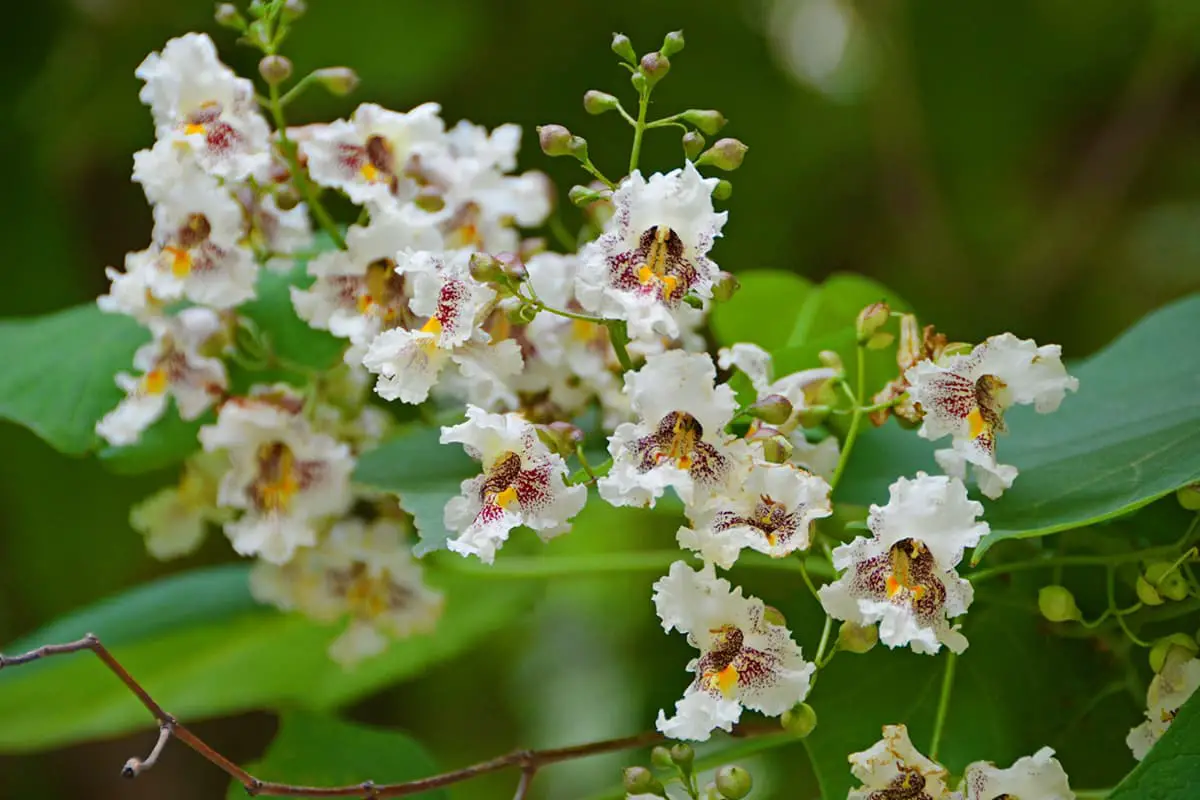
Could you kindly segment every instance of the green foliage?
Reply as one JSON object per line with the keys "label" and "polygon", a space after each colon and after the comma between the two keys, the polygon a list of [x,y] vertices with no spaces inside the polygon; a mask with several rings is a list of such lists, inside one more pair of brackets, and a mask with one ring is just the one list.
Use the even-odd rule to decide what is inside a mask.
{"label": "green foliage", "polygon": [[[262,759],[246,768],[259,779],[308,786],[338,786],[358,784],[370,779],[376,784],[405,782],[432,775],[437,771],[432,757],[419,743],[403,733],[358,725],[327,716],[303,712],[289,712],[282,715],[279,731]],[[231,800],[241,800],[247,796],[241,784],[233,781],[227,796]],[[441,789],[413,795],[428,800],[444,800],[446,793]]]}
{"label": "green foliage", "polygon": [[45,316],[27,319],[0,321],[0,351],[9,354],[0,373],[0,418],[25,426],[63,453],[80,456],[96,447],[95,424],[124,396],[113,380],[116,372],[130,369],[134,351],[149,339],[149,334],[134,321],[123,316],[103,313],[95,304],[86,304]]}
{"label": "green foliage", "polygon": [[[1200,350],[1179,345],[1200,340],[1200,294],[1155,311],[1098,354],[1070,369],[1080,380],[1079,392],[1066,398],[1059,413],[1041,416],[1028,407],[1013,408],[1006,416],[1011,433],[999,441],[999,460],[1019,466],[1021,473],[1013,487],[995,502],[985,501],[985,517],[993,530],[974,553],[977,561],[990,546],[1003,539],[1042,536],[1107,520],[1138,508],[1200,478],[1200,405],[1196,401],[1200,371]],[[933,444],[893,425],[863,434],[839,490],[840,500],[862,504],[887,501],[887,486],[899,475],[912,475],[916,470],[938,471],[932,457],[933,448],[948,446],[948,440]]]}
{"label": "green foliage", "polygon": [[[346,343],[327,332],[315,329],[298,317],[294,309],[290,293],[291,287],[306,288],[314,281],[306,272],[306,262],[298,260],[290,271],[280,272],[265,269],[261,271],[256,287],[256,298],[238,308],[239,315],[253,321],[265,335],[271,352],[284,363],[273,365],[278,368],[278,379],[298,379],[295,373],[287,375],[289,365],[316,370],[325,370],[335,365],[340,359]],[[250,375],[255,382],[261,382],[275,378]],[[331,246],[322,238],[322,247]]]}
{"label": "green foliage", "polygon": [[1194,795],[1197,777],[1200,773],[1200,693],[1196,693],[1184,704],[1160,741],[1156,743],[1147,756],[1116,788],[1108,800],[1176,800]]}
{"label": "green foliage", "polygon": [[[65,618],[4,649],[15,654],[46,643],[73,640],[90,631],[97,634],[129,670],[170,712],[190,721],[254,708],[290,706],[323,711],[341,706],[453,656],[518,615],[529,597],[529,588],[507,583],[480,584],[467,576],[431,576],[431,581],[446,593],[446,610],[433,634],[415,636],[393,645],[386,653],[347,670],[332,662],[325,650],[342,628],[321,626],[297,615],[285,615],[257,605],[249,594],[247,565],[232,565],[187,573],[143,586]],[[154,722],[131,694],[93,656],[84,653],[56,658],[0,673],[0,752],[34,751],[147,727]]]}
{"label": "green foliage", "polygon": [[787,342],[789,334],[787,326],[795,309],[808,297],[814,294],[814,285],[802,276],[778,270],[759,269],[740,272],[736,275],[740,288],[730,301],[715,304],[711,316],[712,331],[723,347],[738,342],[753,342],[770,351],[783,347]]}

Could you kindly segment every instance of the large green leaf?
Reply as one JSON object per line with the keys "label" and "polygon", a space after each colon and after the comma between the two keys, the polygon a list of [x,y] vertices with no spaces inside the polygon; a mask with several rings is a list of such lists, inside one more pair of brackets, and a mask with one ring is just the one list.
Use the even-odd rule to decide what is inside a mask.
{"label": "large green leaf", "polygon": [[[255,604],[247,587],[248,565],[239,564],[201,570],[152,583],[62,620],[3,650],[12,653],[77,638],[90,631],[98,634],[123,664],[168,710],[187,721],[249,709],[286,705],[321,710],[337,707],[420,671],[458,653],[517,614],[530,598],[530,586],[503,582],[476,583],[468,575],[429,575],[446,594],[446,611],[434,632],[395,643],[386,653],[347,671],[330,660],[325,650],[341,629],[317,625],[299,616],[282,614]],[[38,750],[150,726],[154,721],[122,684],[88,653],[48,659],[0,673],[0,753]]]}
{"label": "large green leaf", "polygon": [[293,287],[306,288],[313,282],[313,278],[307,275],[305,262],[297,261],[293,268],[286,272],[263,270],[257,282],[255,299],[239,307],[239,314],[255,322],[267,336],[274,353],[290,363],[313,369],[326,369],[338,363],[347,343],[325,331],[314,329],[296,315],[289,290]]}
{"label": "large green leaf", "polygon": [[[245,768],[260,780],[307,786],[325,787],[355,785],[370,780],[376,784],[399,783],[430,776],[437,771],[433,759],[421,745],[403,733],[358,725],[327,716],[303,712],[288,712],[282,716],[279,731],[261,760]],[[233,782],[228,793],[229,800],[244,800],[246,793],[241,783]],[[444,790],[434,790],[412,796],[432,800],[446,797]]]}
{"label": "large green leaf", "polygon": [[414,550],[419,555],[442,548],[451,534],[444,526],[443,513],[446,502],[459,493],[462,480],[478,474],[480,465],[467,456],[460,445],[443,445],[439,443],[440,429],[421,427],[404,433],[361,455],[353,477],[357,483],[397,494],[401,506],[413,516],[421,540]]}
{"label": "large green leaf", "polygon": [[0,321],[0,352],[6,353],[4,369],[0,371],[0,417],[27,427],[59,451],[78,456],[94,448],[98,440],[93,429],[101,417],[116,405],[123,395],[114,382],[115,372],[131,369],[134,351],[149,339],[149,333],[128,317],[103,313],[92,303],[44,316],[29,319]]}
{"label": "large green leaf", "polygon": [[1184,704],[1160,741],[1156,743],[1144,760],[1119,784],[1110,796],[1110,800],[1179,800],[1196,796],[1197,778],[1200,774],[1200,693],[1196,693]]}
{"label": "large green leaf", "polygon": [[713,333],[721,345],[726,346],[739,342],[753,342],[768,350],[775,350],[787,342],[794,319],[792,315],[814,291],[813,283],[794,273],[775,270],[751,270],[736,274],[741,287],[730,301],[716,304],[711,315]]}
{"label": "large green leaf", "polygon": [[[1030,407],[1013,408],[1006,416],[1011,433],[999,441],[999,459],[1022,470],[1014,486],[995,502],[985,501],[985,516],[993,530],[976,551],[976,561],[997,541],[1049,534],[1107,520],[1147,504],[1200,478],[1200,346],[1200,294],[1153,312],[1103,350],[1071,369],[1081,386],[1054,414],[1038,415]],[[840,499],[856,503],[885,502],[889,482],[920,469],[937,472],[931,451],[949,442],[931,443],[891,425],[862,435],[839,491]]]}

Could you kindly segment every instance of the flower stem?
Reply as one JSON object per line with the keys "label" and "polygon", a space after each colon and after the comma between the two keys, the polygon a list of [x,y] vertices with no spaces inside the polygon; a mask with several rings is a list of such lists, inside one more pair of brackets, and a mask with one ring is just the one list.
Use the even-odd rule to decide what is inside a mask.
{"label": "flower stem", "polygon": [[865,387],[865,370],[864,347],[860,345],[856,349],[856,389],[852,396],[854,403],[854,409],[847,435],[842,447],[838,463],[830,482],[831,491],[836,488],[845,470],[858,435],[864,411],[861,400]]}
{"label": "flower stem", "polygon": [[948,651],[947,659],[939,698],[939,702],[936,714],[933,733],[929,750],[929,759],[937,760],[938,753],[949,705],[954,679],[957,655],[952,651]]}
{"label": "flower stem", "polygon": [[828,642],[832,628],[833,618],[827,614],[825,620],[822,632],[813,662],[820,668],[823,664],[823,658]]}
{"label": "flower stem", "polygon": [[316,77],[314,73],[309,73],[302,78],[290,89],[281,96],[280,101],[280,105],[285,107],[296,99],[314,83],[316,82]]}
{"label": "flower stem", "polygon": [[637,171],[643,137],[646,127],[646,116],[649,100],[650,88],[639,91],[639,106],[638,115],[634,125],[634,134],[629,165],[629,172]]}
{"label": "flower stem", "polygon": [[279,137],[280,150],[286,161],[293,179],[298,189],[307,202],[314,216],[339,249],[346,250],[346,243],[335,222],[321,203],[312,184],[308,180],[306,174],[299,164],[296,144],[287,136],[287,124],[279,91],[277,85],[270,85],[269,105]]}
{"label": "flower stem", "polygon": [[1008,573],[1043,568],[1055,568],[1061,566],[1106,566],[1138,561],[1152,557],[1175,553],[1176,549],[1175,545],[1164,545],[1127,553],[1112,555],[1073,555],[1057,556],[1029,561],[1008,563],[974,571],[964,577],[975,585]]}
{"label": "flower stem", "polygon": [[611,343],[623,372],[630,372],[633,368],[632,361],[627,350],[629,339],[626,323],[622,320],[609,319],[603,321],[608,330]]}
{"label": "flower stem", "polygon": [[1107,569],[1107,597],[1109,605],[1109,610],[1112,611],[1120,627],[1130,641],[1139,646],[1144,648],[1148,648],[1152,645],[1138,638],[1129,627],[1120,610],[1117,608],[1115,600],[1115,581],[1116,567],[1110,564]]}

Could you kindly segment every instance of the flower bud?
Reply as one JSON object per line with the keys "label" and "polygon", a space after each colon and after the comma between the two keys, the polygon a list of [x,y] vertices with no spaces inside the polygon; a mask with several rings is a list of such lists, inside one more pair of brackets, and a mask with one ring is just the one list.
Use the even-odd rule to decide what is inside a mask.
{"label": "flower bud", "polygon": [[684,35],[682,30],[670,32],[665,36],[660,52],[665,56],[670,57],[683,50],[685,45]]}
{"label": "flower bud", "polygon": [[525,280],[528,276],[527,270],[522,260],[518,254],[510,252],[502,252],[495,255],[495,259],[499,264],[501,268],[503,277],[516,282]]}
{"label": "flower bud", "polygon": [[760,398],[755,402],[746,408],[746,413],[771,425],[780,425],[784,423],[790,418],[793,408],[792,404],[785,396],[777,394],[770,394]]}
{"label": "flower bud", "polygon": [[639,72],[646,77],[648,87],[652,87],[669,73],[670,65],[669,60],[663,53],[652,52],[643,56],[639,64]]}
{"label": "flower bud", "polygon": [[218,25],[235,30],[240,32],[245,31],[247,23],[245,19],[234,5],[230,3],[222,3],[217,5],[214,16],[214,18]]}
{"label": "flower bud", "polygon": [[1178,648],[1181,652],[1177,654],[1175,658],[1189,659],[1197,654],[1200,650],[1193,638],[1181,632],[1177,632],[1155,642],[1152,646],[1149,653],[1149,660],[1153,673],[1161,673],[1172,650]]}
{"label": "flower bud", "polygon": [[868,305],[861,310],[856,319],[856,333],[858,342],[865,345],[881,327],[887,323],[890,317],[890,308],[886,302],[881,301]]}
{"label": "flower bud", "polygon": [[275,86],[285,81],[291,76],[293,69],[292,62],[284,56],[276,55],[268,55],[261,59],[258,66],[260,74],[269,85]]}
{"label": "flower bud", "polygon": [[732,138],[722,138],[700,156],[696,161],[697,166],[710,165],[725,171],[733,171],[741,166],[748,147],[739,140]]}
{"label": "flower bud", "polygon": [[305,14],[307,10],[307,3],[303,0],[286,0],[283,6],[282,12],[284,19],[290,22],[299,18]]}
{"label": "flower bud", "polygon": [[611,46],[612,51],[626,61],[631,65],[637,65],[637,58],[630,39],[623,34],[615,33],[613,35]]}
{"label": "flower bud", "polygon": [[581,429],[570,423],[562,421],[556,421],[546,424],[540,424],[535,426],[538,437],[553,452],[565,457],[575,452],[578,445],[584,441],[585,435]]}
{"label": "flower bud", "polygon": [[630,76],[631,84],[639,94],[646,93],[649,83],[645,75],[640,72],[635,72]]}
{"label": "flower bud", "polygon": [[728,122],[721,113],[714,109],[689,109],[681,113],[681,118],[694,126],[707,135],[714,135]]}
{"label": "flower bud", "polygon": [[503,268],[499,261],[494,257],[486,253],[478,252],[470,254],[469,263],[469,270],[472,278],[482,283],[491,283],[500,279],[503,275]]}
{"label": "flower bud", "polygon": [[800,703],[784,713],[781,720],[784,729],[800,737],[806,737],[814,730],[817,724],[817,716],[814,709],[806,703]]}
{"label": "flower bud", "polygon": [[571,203],[577,206],[584,206],[599,201],[607,199],[607,195],[605,190],[598,190],[590,187],[579,185],[575,185],[568,191],[568,198]]}
{"label": "flower bud", "polygon": [[1185,486],[1177,490],[1176,495],[1178,501],[1183,508],[1190,511],[1200,511],[1200,482],[1196,482]]}
{"label": "flower bud", "polygon": [[334,96],[344,96],[352,92],[359,85],[359,77],[353,69],[346,67],[328,67],[315,70],[312,74],[317,82],[321,84],[324,89]]}
{"label": "flower bud", "polygon": [[683,150],[687,159],[694,161],[703,150],[705,143],[703,135],[695,131],[689,131],[683,135],[682,140]]}
{"label": "flower bud", "polygon": [[666,797],[665,790],[661,783],[648,768],[640,766],[633,766],[625,768],[623,775],[623,782],[625,790],[629,795],[649,794],[661,797]]}
{"label": "flower bud", "polygon": [[1152,584],[1146,579],[1145,575],[1139,575],[1135,587],[1137,596],[1142,603],[1149,606],[1154,606],[1161,605],[1164,601],[1162,597]]}
{"label": "flower bud", "polygon": [[876,625],[860,625],[850,622],[843,622],[839,629],[837,642],[838,649],[857,654],[864,654],[874,648],[878,641],[878,629]]}
{"label": "flower bud", "polygon": [[762,440],[762,456],[768,463],[783,464],[789,461],[794,451],[794,447],[789,439],[784,435],[777,433]]}
{"label": "flower bud", "polygon": [[274,194],[276,205],[281,211],[287,211],[296,207],[303,199],[298,190],[292,184],[288,184],[279,188]]}
{"label": "flower bud", "polygon": [[844,372],[844,366],[839,354],[835,351],[831,350],[821,350],[818,355],[818,361],[824,367],[836,370],[839,372]]}
{"label": "flower bud", "polygon": [[583,104],[586,112],[593,115],[599,115],[619,108],[619,100],[614,96],[610,94],[596,90],[589,90],[584,94]]}
{"label": "flower bud", "polygon": [[556,124],[550,124],[537,127],[540,147],[546,155],[553,157],[572,155],[572,141],[574,137],[566,127]]}
{"label": "flower bud", "polygon": [[730,300],[736,293],[740,287],[740,283],[734,275],[726,271],[720,271],[717,276],[712,289],[712,293],[713,299],[719,302],[724,302]]}
{"label": "flower bud", "polygon": [[1050,585],[1040,588],[1038,598],[1038,607],[1043,617],[1051,622],[1059,623],[1080,620],[1082,616],[1073,595],[1066,587],[1059,585]]}
{"label": "flower bud", "polygon": [[445,198],[442,190],[435,186],[430,185],[419,189],[416,197],[413,202],[420,209],[431,213],[435,213],[445,208]]}
{"label": "flower bud", "polygon": [[657,768],[666,770],[674,768],[674,763],[666,746],[658,745],[653,748],[650,756],[651,764]]}
{"label": "flower bud", "polygon": [[722,178],[714,189],[712,195],[715,200],[722,201],[729,199],[733,191],[733,184],[729,181]]}
{"label": "flower bud", "polygon": [[683,302],[693,308],[700,310],[704,309],[704,301],[697,295],[690,294],[683,297]]}
{"label": "flower bud", "polygon": [[[239,40],[259,49],[265,51],[271,47],[271,33],[270,28],[265,19],[256,19],[247,26],[243,39]],[[251,9],[253,12],[253,5]]]}
{"label": "flower bud", "polygon": [[518,307],[514,315],[513,321],[517,324],[527,324],[533,321],[539,312],[539,308],[534,305],[529,303],[525,303]]}
{"label": "flower bud", "polygon": [[693,747],[686,743],[681,742],[673,745],[669,748],[670,755],[674,764],[680,768],[685,774],[690,772],[693,765],[695,755]]}
{"label": "flower bud", "polygon": [[1154,588],[1157,593],[1164,598],[1175,601],[1184,600],[1189,594],[1189,589],[1186,579],[1170,562],[1161,561],[1151,563],[1146,566],[1144,573],[1146,579]]}
{"label": "flower bud", "polygon": [[727,800],[741,800],[750,794],[752,787],[752,778],[748,771],[737,765],[728,765],[720,768],[717,772],[715,778],[715,785],[721,796]]}
{"label": "flower bud", "polygon": [[772,606],[764,605],[762,618],[764,622],[777,626],[786,627],[787,623],[786,618],[781,611]]}

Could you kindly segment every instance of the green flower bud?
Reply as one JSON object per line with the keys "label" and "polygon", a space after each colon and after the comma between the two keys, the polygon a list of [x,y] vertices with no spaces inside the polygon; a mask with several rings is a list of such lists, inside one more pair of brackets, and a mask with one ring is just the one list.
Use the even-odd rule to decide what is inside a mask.
{"label": "green flower bud", "polygon": [[783,395],[771,394],[760,398],[754,403],[747,407],[746,413],[771,425],[781,425],[790,418],[793,408],[792,403]]}
{"label": "green flower bud", "polygon": [[525,280],[528,276],[527,270],[522,260],[518,254],[510,252],[502,252],[495,255],[495,259],[499,264],[501,268],[503,277],[509,281],[518,282]]}
{"label": "green flower bud", "polygon": [[648,82],[648,87],[652,87],[668,74],[670,67],[670,61],[663,53],[652,52],[643,56],[639,64],[639,70],[646,78]]}
{"label": "green flower bud", "polygon": [[1177,490],[1176,495],[1178,501],[1183,508],[1190,511],[1200,511],[1200,482],[1196,482],[1183,487]]}
{"label": "green flower bud", "polygon": [[831,350],[823,350],[818,353],[818,361],[824,367],[836,370],[839,372],[844,372],[844,366],[839,354],[835,351]]}
{"label": "green flower bud", "polygon": [[817,724],[817,716],[815,710],[806,703],[800,703],[784,713],[781,720],[784,729],[800,737],[807,737],[815,728]]}
{"label": "green flower bud", "polygon": [[650,794],[662,797],[666,796],[665,790],[663,786],[648,768],[640,766],[633,766],[625,768],[623,775],[623,782],[625,790],[628,794]]}
{"label": "green flower bud", "polygon": [[1155,606],[1160,605],[1164,602],[1162,597],[1150,581],[1146,579],[1145,575],[1139,575],[1136,584],[1136,592],[1140,601],[1146,605],[1151,606]]}
{"label": "green flower bud", "polygon": [[645,75],[640,72],[635,72],[630,76],[631,83],[635,90],[640,94],[641,94],[648,90],[649,82]]}
{"label": "green flower bud", "polygon": [[598,190],[590,187],[579,185],[575,185],[568,191],[568,198],[571,203],[577,206],[584,206],[594,202],[606,199],[607,196],[604,190]]}
{"label": "green flower bud", "polygon": [[869,338],[864,346],[869,350],[881,350],[891,345],[895,340],[895,335],[890,332],[885,331],[876,333]]}
{"label": "green flower bud", "polygon": [[693,765],[695,755],[693,747],[686,743],[680,742],[671,746],[669,750],[672,760],[685,774],[690,773]]}
{"label": "green flower bud", "polygon": [[688,305],[693,308],[700,309],[704,308],[703,300],[697,296],[689,294],[684,296],[682,299]]}
{"label": "green flower bud", "polygon": [[553,452],[565,457],[574,453],[579,445],[584,441],[585,435],[581,429],[574,425],[560,420],[546,424],[540,424],[535,426],[538,437]]}
{"label": "green flower bud", "polygon": [[688,160],[695,160],[702,151],[705,145],[705,139],[700,133],[693,131],[689,131],[682,136],[682,143],[685,155]]}
{"label": "green flower bud", "polygon": [[480,252],[470,254],[469,263],[469,270],[472,278],[482,283],[490,283],[500,280],[504,273],[503,268],[497,259],[489,254]]}
{"label": "green flower bud", "polygon": [[593,115],[599,115],[617,109],[620,104],[618,99],[614,96],[610,94],[596,90],[590,90],[585,93],[583,103],[586,112]]}
{"label": "green flower bud", "polygon": [[878,641],[878,630],[876,625],[864,626],[849,622],[844,622],[839,628],[837,643],[838,649],[857,654],[864,654],[874,648]]}
{"label": "green flower bud", "polygon": [[741,800],[749,795],[752,789],[752,778],[748,771],[737,765],[728,765],[720,768],[716,774],[715,783],[717,789],[721,796],[727,800]]}
{"label": "green flower bud", "polygon": [[674,768],[674,763],[672,759],[668,748],[659,744],[652,749],[650,758],[652,765],[660,769],[669,770]]}
{"label": "green flower bud", "polygon": [[307,10],[307,4],[302,0],[286,0],[283,7],[282,12],[283,18],[289,22],[296,20],[305,14]]}
{"label": "green flower bud", "polygon": [[727,200],[731,197],[733,190],[733,184],[729,181],[722,178],[714,189],[712,195],[715,200],[722,201]]}
{"label": "green flower bud", "polygon": [[419,189],[416,197],[413,202],[418,208],[431,213],[435,213],[442,210],[445,206],[445,197],[440,189],[432,185],[423,187]]}
{"label": "green flower bud", "polygon": [[230,3],[222,3],[217,5],[214,16],[214,18],[218,25],[241,32],[245,32],[247,23],[245,19],[234,5]]}
{"label": "green flower bud", "polygon": [[[264,51],[270,47],[271,43],[271,32],[267,22],[263,19],[257,19],[247,26],[243,39],[245,43]],[[253,12],[253,5],[250,7]]]}
{"label": "green flower bud", "polygon": [[1145,569],[1144,573],[1147,580],[1155,589],[1158,594],[1167,599],[1177,601],[1185,599],[1189,594],[1189,589],[1186,579],[1177,569],[1173,569],[1173,564],[1163,561],[1150,563]]}
{"label": "green flower bud", "polygon": [[285,81],[291,76],[293,69],[292,62],[284,56],[276,55],[268,55],[260,60],[258,67],[260,74],[269,85],[275,86]]}
{"label": "green flower bud", "polygon": [[612,51],[631,65],[637,65],[637,58],[630,39],[623,34],[615,33],[613,35],[611,46]]}
{"label": "green flower bud", "polygon": [[556,123],[537,127],[540,147],[547,156],[555,157],[573,155],[572,146],[573,134],[565,127]]}
{"label": "green flower bud", "polygon": [[700,156],[696,161],[697,166],[710,165],[725,171],[733,171],[741,166],[748,147],[739,140],[732,138],[722,138]]}
{"label": "green flower bud", "polygon": [[1149,656],[1150,665],[1154,673],[1161,673],[1172,650],[1176,648],[1184,652],[1177,653],[1176,658],[1188,659],[1200,653],[1200,648],[1193,638],[1181,632],[1177,632],[1155,642],[1150,649]]}
{"label": "green flower bud", "polygon": [[660,52],[665,56],[670,57],[683,50],[685,45],[684,35],[682,29],[668,33],[665,37]]}
{"label": "green flower bud", "polygon": [[682,113],[681,118],[707,135],[715,135],[728,122],[721,113],[714,109],[688,109]]}
{"label": "green flower bud", "polygon": [[724,302],[730,300],[738,290],[740,286],[738,279],[731,273],[724,271],[720,271],[712,289],[712,293],[713,299],[719,302]]}
{"label": "green flower bud", "polygon": [[344,96],[354,91],[359,83],[359,77],[353,69],[346,67],[328,67],[315,70],[312,74],[317,82],[321,84],[324,89],[334,96]]}
{"label": "green flower bud", "polygon": [[763,617],[763,621],[770,624],[782,627],[786,627],[787,623],[785,616],[777,608],[768,605],[764,605]]}
{"label": "green flower bud", "polygon": [[1073,595],[1066,587],[1059,585],[1043,586],[1039,591],[1038,600],[1039,610],[1044,618],[1052,622],[1058,623],[1081,620],[1082,616]]}
{"label": "green flower bud", "polygon": [[882,301],[868,305],[860,311],[856,319],[856,331],[857,339],[860,344],[866,344],[880,328],[887,323],[890,317],[890,308],[887,303]]}

